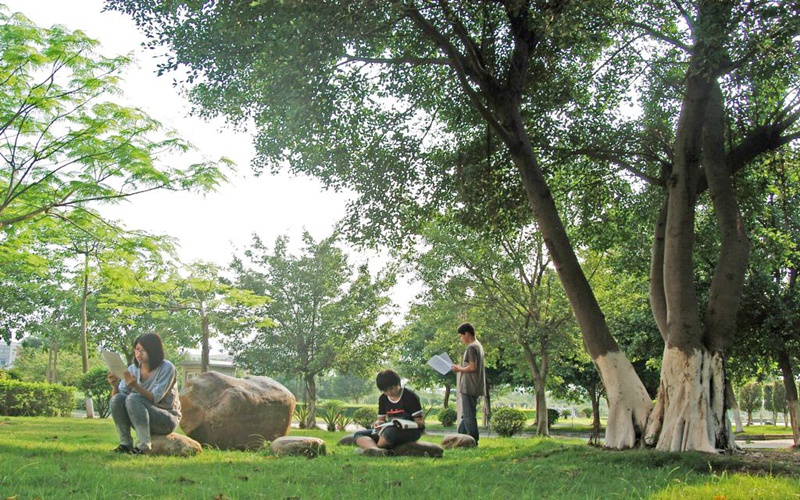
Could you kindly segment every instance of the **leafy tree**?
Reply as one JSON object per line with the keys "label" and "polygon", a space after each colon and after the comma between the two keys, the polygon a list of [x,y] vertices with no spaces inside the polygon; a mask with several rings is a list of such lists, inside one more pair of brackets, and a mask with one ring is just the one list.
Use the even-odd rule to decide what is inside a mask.
{"label": "leafy tree", "polygon": [[554,273],[548,272],[550,261],[544,247],[544,242],[534,227],[530,226],[503,234],[498,231],[491,237],[454,222],[440,219],[424,231],[426,251],[418,259],[419,274],[423,283],[435,294],[440,294],[455,302],[460,300],[490,312],[484,323],[484,341],[488,332],[497,332],[492,341],[518,347],[517,358],[524,361],[533,382],[537,415],[537,435],[549,435],[545,392],[549,370],[554,357],[573,347],[569,328],[572,317]]}
{"label": "leafy tree", "polygon": [[103,294],[103,307],[116,312],[117,317],[127,323],[124,353],[131,355],[132,340],[140,334],[157,328],[174,347],[201,346],[201,371],[207,371],[209,363],[209,340],[218,333],[231,334],[247,332],[261,324],[268,324],[269,320],[263,313],[263,306],[270,298],[231,285],[228,279],[223,276],[220,267],[212,263],[196,262],[190,264],[183,269],[179,269],[170,264],[152,266],[152,261],[139,261],[114,269],[114,286]]}
{"label": "leafy tree", "polygon": [[225,343],[238,361],[256,374],[284,373],[301,377],[304,385],[304,398],[308,404],[307,427],[315,426],[318,377],[334,370],[342,374],[360,374],[391,350],[391,324],[381,322],[381,316],[388,312],[389,301],[387,294],[395,281],[393,272],[384,271],[373,280],[366,264],[360,265],[354,272],[345,253],[337,247],[335,235],[316,243],[306,231],[303,235],[303,247],[298,255],[290,254],[288,237],[279,237],[270,251],[256,235],[244,255],[246,260],[237,257],[233,264],[235,286],[272,299],[264,308],[264,315],[275,322],[271,325],[262,325],[253,335],[250,331],[231,336]]}
{"label": "leafy tree", "polygon": [[788,401],[786,395],[786,391],[784,383],[781,381],[776,381],[771,384],[772,390],[770,405],[773,412],[773,419],[777,424],[777,419],[774,414],[778,413],[782,414],[785,426],[789,426],[789,422],[787,418],[788,410]]}
{"label": "leafy tree", "polygon": [[[423,304],[412,304],[405,318],[405,325],[399,333],[398,357],[399,373],[411,380],[416,387],[434,389],[444,387],[443,407],[448,409],[452,390],[457,382],[454,372],[441,375],[426,364],[426,360],[443,352],[453,353],[455,342],[454,335],[455,328],[468,317],[467,312],[448,300],[437,300],[432,298]],[[455,359],[451,353],[450,358]]]}
{"label": "leafy tree", "polygon": [[[37,346],[33,343],[24,342],[14,363],[14,370],[24,381],[33,382],[44,382],[59,383],[65,385],[77,386],[83,373],[81,356],[76,351],[68,350],[58,351],[59,359],[56,368],[52,369],[52,375],[48,369],[48,364],[52,364],[52,353],[49,343],[41,343]],[[91,367],[102,366],[103,362],[94,356],[90,360]],[[50,376],[51,380],[46,379]]]}
{"label": "leafy tree", "polygon": [[375,392],[375,386],[374,379],[362,376],[346,374],[340,374],[334,373],[320,378],[319,389],[318,395],[322,398],[327,399],[334,399],[348,401],[353,401],[357,404],[365,397]]}
{"label": "leafy tree", "polygon": [[800,157],[796,149],[776,153],[758,164],[743,181],[747,183],[749,198],[748,216],[752,219],[753,249],[743,296],[743,305],[738,318],[742,335],[741,341],[732,352],[737,363],[736,372],[742,372],[742,377],[771,377],[776,365],[783,378],[783,393],[786,397],[795,443],[800,442],[800,403],[795,382],[798,370],[798,360],[795,354],[800,348],[799,310],[800,292],[796,284],[800,259],[798,244],[800,240],[800,221],[797,214],[800,209]]}
{"label": "leafy tree", "polygon": [[762,408],[763,398],[763,388],[761,384],[754,382],[750,382],[741,387],[738,398],[741,409],[747,413],[747,426],[752,425],[752,413]]}
{"label": "leafy tree", "polygon": [[[735,340],[735,322],[748,254],[746,231],[740,217],[733,177],[759,155],[795,140],[797,53],[798,16],[791,5],[740,1],[654,2],[351,2],[345,10],[339,2],[320,1],[311,4],[158,2],[107,0],[110,6],[130,14],[152,39],[151,47],[168,46],[173,52],[162,69],[188,68],[187,85],[201,115],[223,115],[240,124],[253,120],[258,128],[256,169],[288,167],[317,175],[334,188],[351,187],[361,198],[350,206],[349,222],[361,229],[360,236],[384,240],[419,228],[419,221],[445,206],[474,205],[488,227],[497,211],[516,209],[522,199],[530,206],[578,322],[586,348],[605,383],[610,410],[605,446],[624,449],[643,442],[663,450],[714,450],[734,447],[725,422],[723,361]],[[573,211],[587,227],[632,211],[604,209],[638,197],[643,203],[638,214],[649,214],[657,228],[652,238],[651,307],[665,346],[658,403],[655,408],[633,366],[611,333],[563,221],[572,193],[553,190],[566,177],[587,188],[583,198],[592,202]],[[707,298],[697,296],[694,261],[697,206],[713,205],[718,245]],[[495,154],[507,155],[509,162],[461,163],[480,136]],[[625,120],[631,94],[637,97],[643,113]],[[700,368],[712,366],[710,377]]]}
{"label": "leafy tree", "polygon": [[164,130],[159,123],[138,109],[122,106],[105,99],[120,92],[117,86],[120,73],[131,61],[125,57],[106,58],[94,52],[99,44],[79,31],[73,33],[62,26],[41,29],[21,14],[8,15],[3,7],[0,11],[0,73],[0,135],[3,139],[0,148],[0,195],[0,229],[46,216],[69,220],[74,211],[96,202],[115,203],[132,195],[158,189],[211,189],[226,179],[219,167],[228,165],[229,161],[195,163],[183,168],[164,166],[159,159],[165,155],[186,153],[192,149],[190,145]]}

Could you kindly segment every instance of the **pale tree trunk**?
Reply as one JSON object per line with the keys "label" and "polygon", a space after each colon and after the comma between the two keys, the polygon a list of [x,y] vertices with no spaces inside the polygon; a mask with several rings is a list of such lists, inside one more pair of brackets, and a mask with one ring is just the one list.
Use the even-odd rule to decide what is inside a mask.
{"label": "pale tree trunk", "polygon": [[304,378],[305,388],[305,394],[307,399],[308,409],[308,414],[306,422],[306,428],[316,429],[316,383],[314,374],[305,374]]}
{"label": "pale tree trunk", "polygon": [[740,409],[733,390],[732,386],[729,380],[726,380],[726,385],[725,389],[726,401],[728,401],[733,414],[735,425],[735,432],[739,433],[743,432],[743,429]]}
{"label": "pale tree trunk", "polygon": [[210,337],[209,326],[209,321],[205,307],[205,302],[203,301],[200,305],[202,338],[201,341],[201,372],[206,373],[209,368],[210,360],[209,335]]}
{"label": "pale tree trunk", "polygon": [[[83,281],[83,287],[81,301],[81,339],[82,361],[82,371],[85,375],[88,371],[88,346],[87,329],[88,325],[87,314],[87,306],[89,291],[88,285],[89,283],[89,254],[88,251],[85,255]],[[86,418],[94,418],[94,407],[92,398],[87,396],[85,399]]]}
{"label": "pale tree trunk", "polygon": [[443,408],[448,408],[449,404],[449,400],[451,395],[451,385],[449,384],[445,384],[444,388],[445,390],[443,400]]}
{"label": "pale tree trunk", "polygon": [[46,381],[53,384],[58,384],[58,361],[59,343],[56,338],[48,343],[48,364],[46,370]]}
{"label": "pale tree trunk", "polygon": [[778,364],[782,373],[787,403],[792,430],[794,445],[796,448],[800,443],[800,401],[798,401],[798,393],[792,368],[790,359],[785,350],[781,350],[778,354]]}
{"label": "pale tree trunk", "polygon": [[528,345],[524,343],[522,346],[525,353],[526,360],[533,376],[535,389],[535,404],[536,414],[537,436],[549,436],[549,431],[545,385],[548,367],[548,358],[546,352],[546,348],[543,346],[540,353],[541,360],[541,364],[537,362],[536,356]]}

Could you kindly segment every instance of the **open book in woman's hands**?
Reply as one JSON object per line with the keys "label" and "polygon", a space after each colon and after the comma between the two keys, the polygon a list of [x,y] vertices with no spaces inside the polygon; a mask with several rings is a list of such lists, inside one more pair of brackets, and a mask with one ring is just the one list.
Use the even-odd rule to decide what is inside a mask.
{"label": "open book in woman's hands", "polygon": [[421,426],[416,422],[412,420],[396,418],[387,421],[381,424],[375,428],[375,432],[380,436],[386,428],[391,427],[395,427],[401,429],[417,429]]}

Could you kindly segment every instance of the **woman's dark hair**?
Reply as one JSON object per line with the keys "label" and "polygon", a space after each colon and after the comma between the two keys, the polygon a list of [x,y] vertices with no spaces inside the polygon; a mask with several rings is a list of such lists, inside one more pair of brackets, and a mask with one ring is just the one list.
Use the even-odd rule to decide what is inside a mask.
{"label": "woman's dark hair", "polygon": [[[151,370],[158,368],[164,362],[164,350],[162,341],[159,335],[155,333],[147,333],[141,335],[133,342],[134,350],[137,344],[141,345],[148,355],[148,363]],[[138,368],[139,365],[134,355],[134,362]]]}
{"label": "woman's dark hair", "polygon": [[378,373],[376,377],[376,383],[379,390],[383,392],[395,386],[401,385],[401,380],[398,374],[391,370],[385,370]]}

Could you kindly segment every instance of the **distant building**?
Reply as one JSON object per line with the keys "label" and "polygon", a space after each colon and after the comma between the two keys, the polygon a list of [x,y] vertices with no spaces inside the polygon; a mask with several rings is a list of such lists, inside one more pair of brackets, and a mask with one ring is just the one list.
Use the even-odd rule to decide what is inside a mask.
{"label": "distant building", "polygon": [[[208,370],[218,372],[228,376],[235,377],[237,368],[232,358],[226,355],[211,355],[209,361],[209,365]],[[201,355],[191,354],[186,360],[179,364],[182,369],[182,377],[180,386],[183,387],[187,381],[201,373]]]}
{"label": "distant building", "polygon": [[12,341],[10,345],[4,342],[0,342],[0,368],[7,368],[12,366],[15,359],[21,346],[19,342]]}

